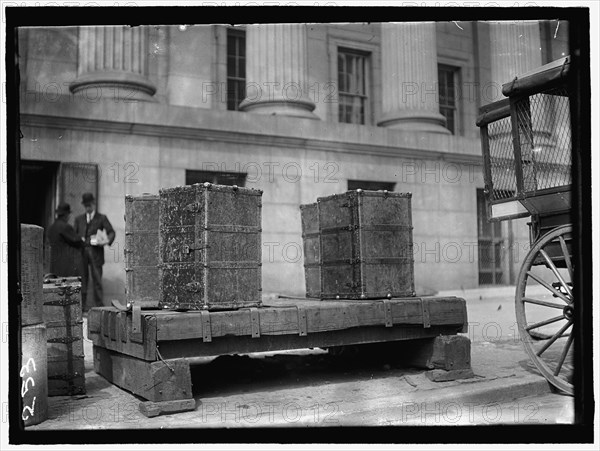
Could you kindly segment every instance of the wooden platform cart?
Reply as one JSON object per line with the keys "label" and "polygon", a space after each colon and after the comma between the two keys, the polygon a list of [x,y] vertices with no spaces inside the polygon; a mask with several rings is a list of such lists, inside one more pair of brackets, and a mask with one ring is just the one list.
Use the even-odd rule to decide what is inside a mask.
{"label": "wooden platform cart", "polygon": [[458,332],[467,332],[467,317],[465,300],[455,297],[411,297],[411,298],[376,300],[331,300],[323,301],[311,299],[279,298],[258,308],[244,308],[228,311],[196,311],[144,310],[122,311],[114,307],[92,308],[88,316],[88,337],[93,343],[95,371],[116,385],[146,400],[140,404],[141,412],[149,416],[195,409],[190,372],[190,359],[209,356],[311,348],[331,348],[358,344],[412,340],[419,351],[415,364],[433,370],[435,377],[446,380],[472,376],[470,368],[470,340]]}
{"label": "wooden platform cart", "polygon": [[[523,262],[517,279],[516,300],[516,316],[521,340],[534,365],[552,385],[568,393],[573,394],[573,331],[576,326],[573,309],[578,308],[573,286],[571,199],[571,165],[572,158],[571,137],[569,76],[570,58],[566,57],[518,77],[503,86],[503,93],[509,98],[483,107],[477,122],[481,132],[488,214],[491,221],[530,217],[530,249]],[[539,288],[544,288],[544,294],[539,295]]]}

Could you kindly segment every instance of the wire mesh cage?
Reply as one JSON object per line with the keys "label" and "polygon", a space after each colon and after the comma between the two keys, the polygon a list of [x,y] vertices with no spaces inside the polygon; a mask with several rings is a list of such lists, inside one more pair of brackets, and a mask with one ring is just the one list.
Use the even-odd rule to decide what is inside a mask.
{"label": "wire mesh cage", "polygon": [[495,104],[490,105],[490,112],[494,112],[498,115],[492,118],[493,120],[482,127],[482,138],[484,141],[484,153],[486,157],[486,167],[488,174],[488,181],[489,199],[493,201],[500,201],[510,199],[515,197],[517,192],[516,165],[513,143],[511,119],[509,110],[506,106],[506,102],[498,102]]}
{"label": "wire mesh cage", "polygon": [[522,192],[527,193],[534,193],[539,190],[566,186],[571,184],[571,133],[568,91],[566,87],[560,87],[520,98],[514,101],[514,109],[513,114],[516,119],[516,132],[518,150],[520,154],[521,169],[523,181]]}
{"label": "wire mesh cage", "polygon": [[570,195],[572,156],[569,93],[567,79],[569,60],[565,58],[542,67],[504,85],[503,93],[509,98],[481,107],[477,124],[481,129],[486,195],[491,220],[507,219],[570,209]]}

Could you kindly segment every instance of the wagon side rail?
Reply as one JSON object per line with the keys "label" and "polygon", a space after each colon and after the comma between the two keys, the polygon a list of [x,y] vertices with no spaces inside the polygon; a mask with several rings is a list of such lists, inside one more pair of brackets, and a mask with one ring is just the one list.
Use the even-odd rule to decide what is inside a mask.
{"label": "wagon side rail", "polygon": [[525,217],[530,215],[529,211],[525,208],[519,200],[523,185],[523,179],[521,167],[518,163],[521,159],[515,149],[512,130],[510,99],[504,99],[481,107],[476,124],[480,129],[481,145],[484,163],[484,189],[489,221],[495,221]]}

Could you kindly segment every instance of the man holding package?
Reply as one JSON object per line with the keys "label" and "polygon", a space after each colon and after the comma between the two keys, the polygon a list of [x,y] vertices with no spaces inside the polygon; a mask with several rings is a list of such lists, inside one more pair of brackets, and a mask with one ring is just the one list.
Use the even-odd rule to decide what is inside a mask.
{"label": "man holding package", "polygon": [[[96,204],[93,194],[89,193],[84,193],[82,197],[82,203],[85,208],[85,213],[76,217],[75,222],[75,232],[86,241],[82,251],[82,302],[84,310],[86,311],[93,307],[103,306],[102,271],[102,267],[104,263],[104,246],[112,244],[115,238],[115,232],[111,224],[106,216],[96,211]],[[93,297],[92,302],[86,302],[87,290],[90,271],[93,289]]]}
{"label": "man holding package", "polygon": [[69,223],[71,213],[70,204],[63,202],[58,205],[56,212],[56,220],[47,231],[47,239],[50,246],[50,273],[58,277],[70,277],[79,275],[80,271],[80,250],[84,245],[84,239],[78,235]]}

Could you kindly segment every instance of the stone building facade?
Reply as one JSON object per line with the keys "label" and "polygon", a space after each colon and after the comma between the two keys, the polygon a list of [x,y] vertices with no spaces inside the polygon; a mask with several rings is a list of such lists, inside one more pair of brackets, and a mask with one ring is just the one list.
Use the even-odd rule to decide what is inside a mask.
{"label": "stone building facade", "polygon": [[114,244],[105,250],[105,303],[124,298],[124,195],[158,192],[159,188],[205,181],[242,185],[263,189],[263,291],[267,293],[304,294],[304,282],[299,204],[314,202],[319,197],[360,187],[412,193],[415,276],[418,293],[513,282],[528,247],[526,220],[489,224],[485,216],[479,131],[475,124],[479,106],[501,99],[500,86],[519,74],[568,54],[567,23],[543,22],[482,22],[331,24],[289,24],[232,27],[223,25],[179,26],[26,28],[19,30],[20,110],[22,171],[21,220],[48,227],[57,202],[68,201],[77,213],[84,190],[97,194],[98,210],[109,217],[118,235]]}

